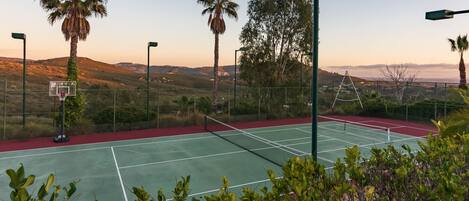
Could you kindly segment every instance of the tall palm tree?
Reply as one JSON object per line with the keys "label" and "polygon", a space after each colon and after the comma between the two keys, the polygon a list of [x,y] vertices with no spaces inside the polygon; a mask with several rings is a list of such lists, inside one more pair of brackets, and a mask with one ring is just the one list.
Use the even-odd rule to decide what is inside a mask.
{"label": "tall palm tree", "polygon": [[49,13],[48,20],[52,25],[58,21],[63,19],[61,30],[65,37],[66,41],[70,41],[70,54],[67,74],[68,80],[78,80],[78,74],[76,65],[78,42],[80,40],[85,41],[90,32],[90,25],[87,18],[93,15],[97,17],[103,17],[107,16],[107,10],[105,5],[108,0],[40,0],[40,5]]}
{"label": "tall palm tree", "polygon": [[459,72],[460,70],[460,82],[459,87],[462,89],[467,89],[466,83],[466,74],[464,58],[464,54],[469,48],[469,43],[467,39],[467,35],[461,36],[462,35],[458,36],[456,40],[450,39],[448,39],[450,43],[452,52],[458,52],[460,55]]}
{"label": "tall palm tree", "polygon": [[218,95],[219,77],[218,72],[219,72],[218,68],[219,58],[219,35],[224,34],[226,30],[226,27],[224,19],[224,15],[229,16],[227,17],[238,19],[237,8],[238,10],[239,5],[231,0],[197,0],[197,3],[201,4],[204,8],[201,15],[209,15],[208,24],[211,30],[215,36],[214,59],[214,67],[213,71],[214,75],[213,94],[213,100],[212,104],[217,105],[218,103]]}
{"label": "tall palm tree", "polygon": [[[108,0],[40,0],[41,7],[48,12],[48,20],[52,25],[58,21],[63,20],[61,28],[63,34],[64,34],[66,41],[70,41],[70,55],[67,68],[67,80],[72,81],[78,81],[77,55],[78,41],[86,39],[90,32],[90,25],[87,19],[93,15],[97,17],[102,17],[107,16],[107,10],[105,5]],[[68,127],[79,124],[84,110],[85,101],[83,96],[77,91],[76,97],[71,97],[66,99],[65,104],[66,110],[65,114],[66,118],[65,126]]]}

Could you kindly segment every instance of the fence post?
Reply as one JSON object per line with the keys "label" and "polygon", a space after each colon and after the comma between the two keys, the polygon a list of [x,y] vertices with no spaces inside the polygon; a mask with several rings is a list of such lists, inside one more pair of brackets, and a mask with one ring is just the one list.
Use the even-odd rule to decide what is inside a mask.
{"label": "fence post", "polygon": [[260,115],[261,111],[260,106],[261,108],[261,91],[259,86],[258,88],[258,111],[257,120],[260,120]]}
{"label": "fence post", "polygon": [[4,105],[3,110],[3,140],[6,140],[6,118],[7,110],[6,112],[7,106],[6,107],[7,103],[7,80],[4,80],[4,102],[3,107]]}
{"label": "fence post", "polygon": [[194,102],[193,100],[193,104],[194,110],[193,108],[194,114],[194,116],[197,112],[197,99],[195,95],[193,98]]}
{"label": "fence post", "polygon": [[157,91],[156,97],[157,95],[156,101],[157,99],[157,111],[156,116],[157,114],[156,121],[156,125],[157,123],[156,127],[159,128],[160,128],[160,90],[158,87],[156,91]]}
{"label": "fence post", "polygon": [[376,89],[377,93],[379,93],[380,95],[379,84],[379,80],[376,80]]}
{"label": "fence post", "polygon": [[406,103],[406,107],[404,108],[406,108],[405,117],[406,121],[410,120],[408,118],[409,110],[408,103]]}
{"label": "fence post", "polygon": [[228,122],[232,121],[231,120],[231,101],[228,97]]}
{"label": "fence post", "polygon": [[114,90],[113,91],[113,132],[116,132],[116,112],[117,96],[117,89],[116,89]]}
{"label": "fence post", "polygon": [[446,119],[447,115],[447,102],[448,96],[447,98],[448,93],[447,88],[447,84],[446,82],[444,86],[445,90],[444,88],[445,93],[444,102],[444,119]]}
{"label": "fence post", "polygon": [[288,104],[288,88],[286,87],[284,88],[285,98],[285,104]]}
{"label": "fence post", "polygon": [[438,112],[438,105],[437,107],[438,103],[437,97],[438,93],[438,85],[436,81],[434,84],[434,102],[435,100],[434,105],[434,120],[437,120]]}

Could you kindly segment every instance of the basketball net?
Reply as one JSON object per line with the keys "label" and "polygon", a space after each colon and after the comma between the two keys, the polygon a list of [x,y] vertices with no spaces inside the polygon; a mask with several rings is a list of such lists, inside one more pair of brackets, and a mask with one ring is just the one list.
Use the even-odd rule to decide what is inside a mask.
{"label": "basketball net", "polygon": [[60,91],[59,94],[59,100],[61,101],[65,101],[66,97],[66,92],[64,91]]}

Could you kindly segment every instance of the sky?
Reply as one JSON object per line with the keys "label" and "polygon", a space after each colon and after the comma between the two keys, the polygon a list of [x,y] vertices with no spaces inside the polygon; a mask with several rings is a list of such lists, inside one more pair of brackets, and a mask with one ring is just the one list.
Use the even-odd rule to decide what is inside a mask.
{"label": "sky", "polygon": [[[469,9],[469,1],[464,0],[321,0],[320,27],[320,66],[325,67],[330,66],[386,64],[404,63],[427,64],[449,63],[456,64],[459,60],[458,55],[451,52],[446,38],[469,33],[469,14],[457,16],[453,19],[441,21],[425,21],[424,16],[426,11],[444,9],[456,10]],[[87,40],[79,43],[78,55],[109,63],[127,62],[146,63],[146,45],[148,41],[158,41],[160,46],[153,50],[151,63],[155,65],[173,65],[195,67],[212,65],[214,38],[207,25],[207,16],[201,16],[202,7],[193,0],[109,0],[107,4],[109,15],[103,19],[91,18],[91,32]],[[21,57],[21,43],[10,38],[11,32],[25,32],[28,38],[28,58],[33,59],[45,59],[69,56],[69,43],[65,41],[60,29],[60,23],[51,26],[47,20],[47,14],[39,5],[39,0],[0,0],[0,57]],[[239,20],[227,19],[227,30],[220,40],[220,65],[230,65],[234,64],[234,50],[240,47],[239,36],[242,28],[248,20],[247,13],[248,0],[235,0],[239,5]]]}

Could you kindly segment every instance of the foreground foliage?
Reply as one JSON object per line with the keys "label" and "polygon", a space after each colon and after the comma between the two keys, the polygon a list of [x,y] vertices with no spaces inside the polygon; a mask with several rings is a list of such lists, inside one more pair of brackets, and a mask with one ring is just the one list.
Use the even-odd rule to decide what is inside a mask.
{"label": "foreground foliage", "polygon": [[[292,158],[283,168],[283,177],[280,177],[270,170],[268,175],[272,184],[271,188],[264,188],[259,191],[245,188],[239,198],[230,190],[227,179],[223,179],[223,186],[218,193],[203,198],[208,201],[215,201],[254,200],[259,201],[282,200],[288,201],[313,200],[428,200],[467,200],[469,196],[469,162],[467,158],[469,152],[466,148],[469,144],[469,134],[444,137],[436,136],[429,136],[428,141],[420,144],[420,151],[415,152],[405,145],[402,152],[392,146],[382,149],[372,149],[370,159],[363,158],[358,147],[353,147],[347,150],[345,158],[337,160],[334,167],[330,172],[310,158]],[[177,183],[172,196],[175,201],[189,200],[189,184],[190,178],[186,177]],[[163,201],[167,198],[160,189],[156,200],[150,194],[143,188],[134,188],[133,192],[138,201]]]}
{"label": "foreground foliage", "polygon": [[[70,183],[68,187],[62,187],[58,185],[54,185],[55,176],[51,173],[47,178],[47,179],[40,187],[36,194],[32,193],[31,187],[35,184],[36,176],[33,175],[25,176],[26,174],[22,164],[17,170],[9,169],[6,172],[10,179],[9,186],[12,190],[10,194],[10,200],[13,201],[55,201],[62,200],[66,201],[70,200],[77,190],[76,186],[76,182]],[[63,189],[65,195],[61,196],[60,194]]]}

